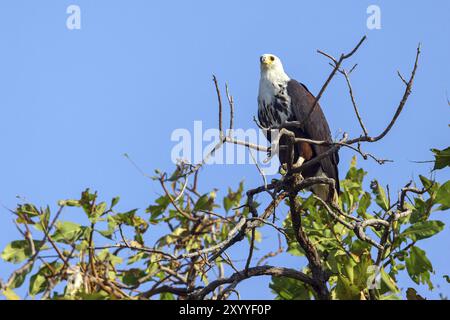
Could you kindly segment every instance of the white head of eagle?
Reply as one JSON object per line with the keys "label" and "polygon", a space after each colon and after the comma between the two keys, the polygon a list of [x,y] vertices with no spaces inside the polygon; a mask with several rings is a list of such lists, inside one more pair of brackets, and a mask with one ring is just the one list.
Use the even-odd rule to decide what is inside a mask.
{"label": "white head of eagle", "polygon": [[[320,141],[332,142],[330,130],[327,121],[319,104],[315,106],[311,114],[310,113],[315,101],[315,97],[311,93],[306,86],[289,77],[284,70],[281,60],[273,54],[265,54],[260,57],[260,77],[258,99],[258,120],[264,129],[272,129],[277,128],[288,121],[297,121],[302,125],[292,130],[296,137]],[[302,172],[304,178],[319,176],[323,176],[334,179],[336,192],[332,197],[336,201],[339,190],[338,165],[339,159],[337,151],[324,159]],[[294,164],[300,165],[327,151],[330,146],[302,142],[295,145]],[[288,157],[285,146],[287,141],[282,137],[279,143],[279,158],[282,165],[288,161]],[[328,200],[328,186],[322,185],[316,185],[312,187],[312,191],[324,200]],[[266,136],[271,141],[270,131]]]}

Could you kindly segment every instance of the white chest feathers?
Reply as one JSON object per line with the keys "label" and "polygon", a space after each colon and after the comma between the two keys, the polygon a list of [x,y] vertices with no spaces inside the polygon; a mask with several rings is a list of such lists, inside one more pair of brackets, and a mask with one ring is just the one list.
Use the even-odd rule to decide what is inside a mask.
{"label": "white chest feathers", "polygon": [[289,120],[292,116],[291,107],[291,100],[286,89],[290,78],[285,74],[266,72],[261,74],[260,85],[259,83],[258,106],[258,114],[259,122],[266,128],[278,126]]}

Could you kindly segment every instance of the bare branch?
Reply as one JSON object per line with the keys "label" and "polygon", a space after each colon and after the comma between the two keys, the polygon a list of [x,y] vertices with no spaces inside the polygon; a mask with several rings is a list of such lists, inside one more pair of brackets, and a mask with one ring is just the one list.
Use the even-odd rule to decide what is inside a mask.
{"label": "bare branch", "polygon": [[330,59],[334,62],[334,67],[321,89],[316,97],[311,109],[305,118],[302,123],[306,123],[309,119],[311,115],[314,111],[319,101],[327,87],[336,73],[339,69],[343,61],[351,57],[359,48],[366,39],[365,35],[358,43],[354,48],[352,51],[347,54],[342,54],[339,59],[340,60],[337,60],[330,55],[325,53],[322,51],[318,50],[318,54],[319,53],[325,56]]}
{"label": "bare branch", "polygon": [[206,295],[212,292],[218,287],[222,285],[241,281],[252,277],[259,276],[266,276],[285,277],[295,279],[309,285],[315,285],[314,281],[310,277],[303,273],[299,271],[293,269],[280,267],[269,266],[260,266],[249,268],[246,272],[242,271],[237,273],[232,274],[230,277],[215,280],[210,283],[205,287],[192,292],[188,296],[189,299],[204,299]]}
{"label": "bare branch", "polygon": [[352,102],[353,107],[359,123],[364,134],[364,136],[368,136],[368,132],[364,124],[358,109],[356,101],[354,97],[354,95],[351,83],[350,84],[349,74],[353,69],[349,72],[348,74],[346,70],[342,70],[340,71],[343,75],[345,79],[349,90],[349,94]]}

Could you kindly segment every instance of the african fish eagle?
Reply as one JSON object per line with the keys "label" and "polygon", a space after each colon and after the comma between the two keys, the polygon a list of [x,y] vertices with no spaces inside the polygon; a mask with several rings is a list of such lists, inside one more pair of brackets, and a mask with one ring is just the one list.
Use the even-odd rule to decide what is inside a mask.
{"label": "african fish eagle", "polygon": [[[258,120],[263,127],[267,129],[278,127],[288,121],[296,121],[300,123],[300,127],[290,128],[297,138],[304,138],[314,140],[332,142],[329,126],[319,103],[309,115],[315,101],[315,97],[311,93],[306,86],[289,77],[285,72],[282,64],[279,58],[272,54],[265,54],[260,57],[260,69],[261,73],[259,86],[258,103]],[[339,185],[338,168],[339,157],[337,151],[302,172],[303,178],[316,177],[326,177],[334,179],[336,192],[332,199],[336,201],[340,189]],[[326,145],[311,144],[306,142],[302,142],[295,145],[294,150],[294,163],[300,165],[329,150],[330,146]],[[317,184],[311,188],[313,193],[324,200],[328,200],[328,186]],[[286,140],[282,137],[279,142],[279,158],[281,165],[288,162],[287,148],[282,149],[286,144]],[[266,131],[267,140],[271,141],[270,131]]]}

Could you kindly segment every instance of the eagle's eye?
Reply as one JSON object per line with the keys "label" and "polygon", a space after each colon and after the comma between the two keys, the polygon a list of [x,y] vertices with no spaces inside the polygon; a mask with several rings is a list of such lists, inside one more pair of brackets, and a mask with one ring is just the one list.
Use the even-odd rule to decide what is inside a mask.
{"label": "eagle's eye", "polygon": [[270,56],[270,60],[273,61],[275,60],[275,57],[274,56]]}

